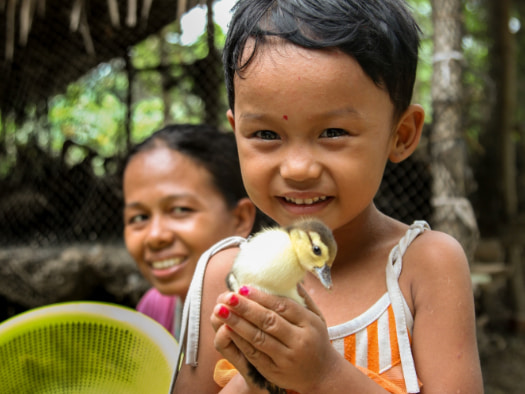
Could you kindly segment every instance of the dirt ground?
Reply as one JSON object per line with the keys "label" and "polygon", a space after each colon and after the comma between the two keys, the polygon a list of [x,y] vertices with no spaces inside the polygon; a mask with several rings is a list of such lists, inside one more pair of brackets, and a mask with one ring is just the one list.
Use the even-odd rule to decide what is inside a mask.
{"label": "dirt ground", "polygon": [[484,335],[480,344],[480,354],[485,390],[485,394],[521,394],[525,393],[525,333],[519,334],[513,334],[501,332],[489,332]]}

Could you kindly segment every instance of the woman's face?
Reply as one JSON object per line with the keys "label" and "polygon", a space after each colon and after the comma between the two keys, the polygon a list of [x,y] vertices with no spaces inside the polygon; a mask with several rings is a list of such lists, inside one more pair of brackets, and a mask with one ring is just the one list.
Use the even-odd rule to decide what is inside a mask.
{"label": "woman's face", "polygon": [[196,264],[201,254],[218,241],[228,236],[237,235],[236,230],[237,219],[234,214],[234,209],[229,209],[223,196],[213,184],[211,174],[203,167],[187,156],[166,147],[159,147],[136,154],[131,160],[125,170],[123,184],[125,205],[124,210],[124,237],[127,248],[145,278],[160,292],[167,295],[178,295],[184,298],[188,290]]}

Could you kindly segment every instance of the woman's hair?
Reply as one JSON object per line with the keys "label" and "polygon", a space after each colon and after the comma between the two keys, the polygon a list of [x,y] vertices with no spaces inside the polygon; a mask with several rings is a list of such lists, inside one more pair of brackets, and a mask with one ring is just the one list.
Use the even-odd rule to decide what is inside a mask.
{"label": "woman's hair", "polygon": [[243,185],[241,175],[235,139],[232,132],[222,132],[210,126],[204,125],[178,124],[176,125],[168,125],[154,133],[142,142],[131,148],[126,161],[125,168],[135,154],[164,146],[178,152],[190,158],[195,162],[204,167],[211,175],[214,184],[217,189],[224,197],[229,207],[233,208],[239,200],[248,196]]}
{"label": "woman's hair", "polygon": [[[161,147],[166,147],[182,154],[191,159],[196,163],[203,166],[210,174],[215,187],[223,196],[229,208],[234,208],[240,199],[248,197],[242,181],[236,142],[232,132],[222,132],[213,126],[185,124],[173,124],[160,129],[140,143],[132,147],[128,154],[124,166],[124,170],[130,161],[136,154]],[[253,229],[257,230],[262,226],[270,225],[271,221],[257,209],[257,216]]]}
{"label": "woman's hair", "polygon": [[[256,56],[259,48],[271,37],[277,37],[308,49],[336,48],[354,58],[374,83],[386,89],[394,105],[394,116],[399,117],[409,105],[411,101],[417,66],[420,30],[403,0],[239,0],[233,9],[234,13],[228,31],[223,56],[226,84],[230,108],[234,110],[235,95],[233,82],[236,72],[242,79],[242,72]],[[248,39],[253,39],[254,43],[252,54],[243,54]]]}

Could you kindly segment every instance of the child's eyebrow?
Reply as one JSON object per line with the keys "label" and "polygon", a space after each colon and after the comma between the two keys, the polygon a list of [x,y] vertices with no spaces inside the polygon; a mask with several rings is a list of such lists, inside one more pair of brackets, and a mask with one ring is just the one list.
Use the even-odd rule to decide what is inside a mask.
{"label": "child's eyebrow", "polygon": [[346,107],[344,107],[330,111],[323,113],[320,114],[320,116],[331,117],[339,116],[344,115],[354,115],[359,116],[361,115],[359,111],[355,108],[350,106]]}
{"label": "child's eyebrow", "polygon": [[243,119],[262,119],[268,117],[266,114],[249,112],[243,112],[240,114],[240,118]]}
{"label": "child's eyebrow", "polygon": [[[349,115],[361,117],[361,113],[353,107],[349,106],[345,107],[339,108],[325,112],[321,112],[316,114],[309,114],[313,118],[330,118]],[[253,120],[259,120],[267,118],[283,118],[283,113],[275,114],[275,115],[263,113],[249,112],[242,112],[239,117],[242,119]],[[287,114],[286,117],[288,118],[294,115]]]}

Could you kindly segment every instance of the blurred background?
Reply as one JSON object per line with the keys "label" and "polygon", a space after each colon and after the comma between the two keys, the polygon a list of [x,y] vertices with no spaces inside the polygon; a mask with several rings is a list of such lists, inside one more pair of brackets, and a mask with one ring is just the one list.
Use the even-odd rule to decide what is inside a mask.
{"label": "blurred background", "polygon": [[[148,287],[123,246],[121,177],[122,161],[130,147],[167,123],[208,123],[230,130],[226,118],[227,103],[220,57],[233,0],[0,0],[0,321],[35,307],[70,300],[103,300],[133,307]],[[525,101],[525,37],[525,2],[514,0],[408,0],[423,31],[414,101],[425,106],[427,116],[423,140],[415,155],[401,164],[389,165],[375,203],[385,212],[407,223],[417,219],[427,220],[433,228],[448,232],[460,240],[469,258],[477,311],[478,336],[487,393],[519,393],[525,360],[525,129],[525,108],[518,103]]]}

